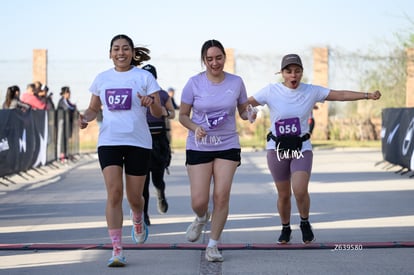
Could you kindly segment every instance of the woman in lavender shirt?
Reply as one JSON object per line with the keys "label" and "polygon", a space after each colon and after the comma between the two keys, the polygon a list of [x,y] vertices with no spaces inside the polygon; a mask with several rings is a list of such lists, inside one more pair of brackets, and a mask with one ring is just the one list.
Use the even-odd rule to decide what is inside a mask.
{"label": "woman in lavender shirt", "polygon": [[205,256],[208,261],[223,261],[223,257],[217,249],[217,244],[227,219],[229,208],[229,199],[232,182],[236,169],[240,164],[240,144],[235,121],[236,109],[243,120],[247,120],[247,94],[243,80],[238,76],[223,71],[226,58],[225,49],[218,40],[208,40],[203,45],[201,51],[201,59],[206,68],[206,70],[190,78],[184,88],[182,93],[179,116],[180,123],[189,130],[186,145],[186,164],[190,183],[192,208],[196,215],[195,221],[187,228],[186,238],[193,243],[198,240],[205,224],[209,221],[210,215],[208,208],[210,193],[210,183],[213,178],[213,208],[211,218],[211,233]]}

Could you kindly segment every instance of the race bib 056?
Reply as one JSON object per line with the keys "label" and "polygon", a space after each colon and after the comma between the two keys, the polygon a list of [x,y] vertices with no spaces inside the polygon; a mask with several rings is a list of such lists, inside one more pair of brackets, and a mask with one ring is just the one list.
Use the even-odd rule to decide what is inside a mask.
{"label": "race bib 056", "polygon": [[300,122],[299,118],[295,117],[296,118],[292,118],[282,119],[275,122],[275,127],[276,135],[279,136],[284,136],[288,135],[293,136],[297,136],[301,134],[301,131]]}

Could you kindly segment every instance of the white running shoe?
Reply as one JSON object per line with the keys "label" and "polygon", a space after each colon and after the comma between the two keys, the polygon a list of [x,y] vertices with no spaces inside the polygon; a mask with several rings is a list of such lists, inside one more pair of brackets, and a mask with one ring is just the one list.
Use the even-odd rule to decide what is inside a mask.
{"label": "white running shoe", "polygon": [[207,247],[205,253],[205,257],[207,261],[212,262],[223,262],[224,258],[223,257],[219,251],[216,245],[212,247]]}
{"label": "white running shoe", "polygon": [[209,220],[210,216],[210,214],[211,213],[207,212],[205,217],[204,220],[198,220],[197,216],[194,221],[190,224],[188,228],[187,227],[186,236],[188,241],[193,242],[197,241],[199,239],[203,229],[205,225]]}
{"label": "white running shoe", "polygon": [[107,266],[110,267],[124,267],[126,264],[126,260],[124,256],[123,257],[122,249],[116,248],[115,247],[112,253],[112,257],[108,260]]}
{"label": "white running shoe", "polygon": [[144,221],[144,215],[139,223],[134,222],[133,218],[133,214],[131,210],[130,213],[130,214],[132,222],[132,226],[131,235],[132,239],[136,244],[140,244],[144,243],[147,239],[148,235],[148,228]]}

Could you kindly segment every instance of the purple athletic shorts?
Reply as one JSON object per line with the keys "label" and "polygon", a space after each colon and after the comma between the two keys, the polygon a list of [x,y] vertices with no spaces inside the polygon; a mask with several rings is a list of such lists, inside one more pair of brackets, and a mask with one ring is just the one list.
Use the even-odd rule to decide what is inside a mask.
{"label": "purple athletic shorts", "polygon": [[267,150],[267,159],[268,167],[275,182],[285,181],[290,180],[292,173],[299,171],[304,171],[310,174],[312,169],[313,152],[309,150],[303,152],[292,158],[286,158],[282,155],[278,154],[278,152],[274,150]]}

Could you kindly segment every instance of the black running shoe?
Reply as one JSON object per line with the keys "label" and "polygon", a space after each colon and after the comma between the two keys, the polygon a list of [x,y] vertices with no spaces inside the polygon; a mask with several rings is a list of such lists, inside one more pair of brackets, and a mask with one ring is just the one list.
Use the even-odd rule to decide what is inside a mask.
{"label": "black running shoe", "polygon": [[150,226],[151,224],[150,219],[148,214],[144,214],[144,221],[147,226]]}
{"label": "black running shoe", "polygon": [[308,244],[314,241],[314,234],[313,234],[311,226],[309,222],[307,221],[305,222],[301,222],[300,224],[300,228],[302,232],[302,239],[303,243]]}
{"label": "black running shoe", "polygon": [[291,233],[292,231],[290,227],[283,227],[281,233],[281,234],[279,238],[277,243],[280,244],[288,244],[291,239]]}
{"label": "black running shoe", "polygon": [[161,214],[165,214],[168,210],[168,204],[166,199],[165,196],[164,192],[162,191],[157,190],[157,197],[158,201],[157,204],[158,212]]}

